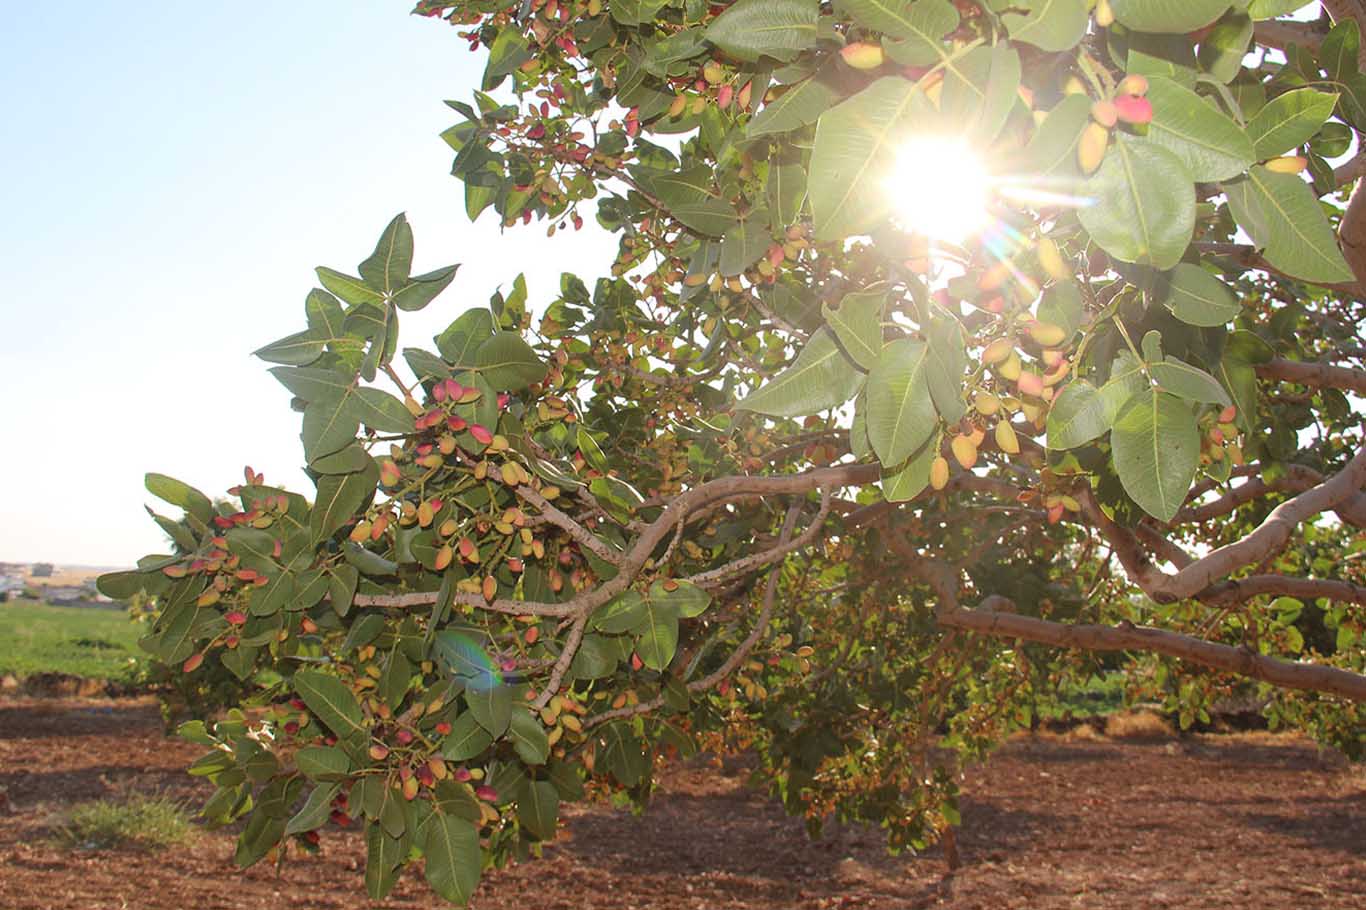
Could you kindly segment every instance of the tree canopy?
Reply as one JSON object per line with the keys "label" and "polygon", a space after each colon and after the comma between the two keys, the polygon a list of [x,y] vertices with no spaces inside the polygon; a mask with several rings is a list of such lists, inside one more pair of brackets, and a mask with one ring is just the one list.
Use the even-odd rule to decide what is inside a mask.
{"label": "tree canopy", "polygon": [[[1366,671],[1361,341],[1366,205],[1344,196],[1364,170],[1355,131],[1366,128],[1366,85],[1356,3],[1324,3],[1335,22],[1295,20],[1296,0],[740,0],[727,6],[690,0],[425,0],[416,8],[488,58],[482,82],[445,134],[471,219],[491,211],[506,231],[579,229],[588,218],[619,237],[616,260],[585,277],[565,273],[553,300],[530,301],[521,275],[421,348],[400,345],[402,314],[448,303],[458,266],[416,269],[413,228],[399,214],[355,270],[319,267],[300,331],[257,350],[292,398],[313,492],[287,492],[250,469],[224,502],[156,473],[146,487],[184,515],[154,516],[174,548],[99,582],[115,598],[146,592],[160,611],[143,647],[188,674],[226,673],[243,682],[243,704],[181,731],[210,749],[190,770],[218,785],[204,813],[218,823],[245,817],[238,863],[314,848],[327,821],[364,825],[369,852],[364,884],[378,898],[417,857],[437,894],[464,903],[485,866],[531,855],[555,833],[559,805],[593,790],[647,798],[658,756],[704,747],[753,749],[774,794],[815,829],[830,818],[881,823],[893,849],[925,847],[956,822],[958,763],[981,755],[1058,691],[1109,671],[1192,722],[1227,695],[1255,696],[1269,716],[1360,755]],[[903,149],[929,136],[978,157],[987,175],[982,226],[965,237],[929,237],[921,218],[975,202],[933,185],[949,151],[908,161]]]}

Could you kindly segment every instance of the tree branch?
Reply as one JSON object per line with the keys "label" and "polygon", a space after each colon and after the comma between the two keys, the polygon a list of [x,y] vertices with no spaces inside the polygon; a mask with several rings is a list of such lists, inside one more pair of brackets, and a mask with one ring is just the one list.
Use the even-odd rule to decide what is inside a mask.
{"label": "tree branch", "polygon": [[[781,568],[779,564],[773,567],[770,571],[760,612],[753,627],[742,642],[716,670],[706,676],[687,683],[688,692],[704,691],[713,687],[730,675],[748,655],[766,631],[771,618],[776,599],[777,583]],[[657,709],[664,704],[664,696],[660,695],[650,700],[597,714],[585,721],[585,727],[590,728],[614,719],[636,715]],[[780,536],[780,548],[790,541],[800,509],[800,502],[794,502],[789,507]],[[821,521],[813,521],[811,528],[819,527]]]}
{"label": "tree branch", "polygon": [[1366,370],[1361,370],[1320,363],[1295,361],[1282,358],[1274,358],[1268,362],[1255,365],[1254,370],[1260,378],[1280,380],[1317,388],[1333,388],[1366,395]]}
{"label": "tree branch", "polygon": [[1366,676],[1328,666],[1280,661],[1244,648],[1224,645],[1180,633],[1123,623],[1114,627],[1095,624],[1068,624],[1015,614],[1014,602],[998,595],[987,596],[975,610],[961,607],[957,596],[958,572],[945,563],[914,557],[907,563],[911,573],[929,585],[937,594],[936,619],[941,625],[997,637],[1025,640],[1058,647],[1097,651],[1136,650],[1162,654],[1289,688],[1330,693],[1356,701],[1366,701]]}
{"label": "tree branch", "polygon": [[1366,701],[1366,677],[1330,666],[1287,662],[1262,655],[1243,647],[1233,647],[1169,631],[1126,624],[1114,627],[1090,624],[1070,625],[1014,614],[1012,603],[1003,597],[990,596],[976,609],[955,608],[937,615],[940,624],[997,637],[1019,639],[1059,647],[1098,651],[1136,650],[1161,654],[1266,682],[1279,687],[1328,693],[1359,702]]}
{"label": "tree branch", "polygon": [[1308,22],[1266,20],[1256,23],[1254,30],[1254,36],[1256,43],[1282,51],[1286,50],[1292,45],[1306,49],[1317,55],[1323,39],[1327,34],[1314,23]]}
{"label": "tree branch", "polygon": [[1199,596],[1209,587],[1243,566],[1266,559],[1283,549],[1294,530],[1302,522],[1358,494],[1366,480],[1366,448],[1362,449],[1341,472],[1277,506],[1257,528],[1237,542],[1218,548],[1173,574],[1165,574],[1144,555],[1133,533],[1115,524],[1098,505],[1089,490],[1083,489],[1081,499],[1085,515],[1109,540],[1130,578],[1150,597],[1161,604]]}
{"label": "tree branch", "polygon": [[608,545],[603,541],[545,499],[540,492],[524,484],[516,487],[517,495],[534,506],[538,510],[540,517],[564,531],[576,542],[610,564],[619,565],[623,554]]}
{"label": "tree branch", "polygon": [[1346,581],[1326,579],[1314,579],[1268,574],[1251,576],[1221,583],[1214,586],[1201,598],[1204,602],[1215,605],[1243,602],[1257,596],[1271,594],[1288,596],[1303,600],[1313,600],[1323,598],[1346,603],[1366,605],[1366,588]]}

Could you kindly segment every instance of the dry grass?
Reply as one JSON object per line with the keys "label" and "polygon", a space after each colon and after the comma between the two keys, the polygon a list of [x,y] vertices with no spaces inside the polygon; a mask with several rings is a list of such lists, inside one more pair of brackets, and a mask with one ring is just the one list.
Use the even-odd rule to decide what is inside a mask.
{"label": "dry grass", "polygon": [[1176,734],[1170,723],[1158,714],[1149,710],[1138,710],[1112,714],[1106,718],[1104,734],[1107,738],[1121,740],[1163,740],[1173,738]]}
{"label": "dry grass", "polygon": [[1066,742],[1102,742],[1106,738],[1090,723],[1082,723],[1065,732],[1059,739]]}
{"label": "dry grass", "polygon": [[73,566],[55,566],[52,576],[32,576],[30,565],[25,571],[23,578],[26,584],[33,588],[52,587],[79,587],[108,571],[114,570],[101,567]]}

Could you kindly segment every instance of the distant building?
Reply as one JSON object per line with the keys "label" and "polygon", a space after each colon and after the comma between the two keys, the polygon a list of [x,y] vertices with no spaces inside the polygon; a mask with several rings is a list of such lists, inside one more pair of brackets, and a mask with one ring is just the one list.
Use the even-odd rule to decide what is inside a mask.
{"label": "distant building", "polygon": [[45,601],[54,604],[72,604],[93,601],[95,596],[84,587],[66,586],[47,586],[42,589],[42,596]]}
{"label": "distant building", "polygon": [[55,568],[52,563],[34,563],[31,568],[30,573],[32,577],[50,577],[54,574]]}

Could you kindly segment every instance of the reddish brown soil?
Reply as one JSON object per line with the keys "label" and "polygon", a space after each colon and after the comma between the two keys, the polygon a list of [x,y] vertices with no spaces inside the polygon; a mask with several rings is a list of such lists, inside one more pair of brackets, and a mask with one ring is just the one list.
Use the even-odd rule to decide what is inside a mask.
{"label": "reddish brown soil", "polygon": [[[1136,742],[1077,736],[1020,739],[968,776],[960,840],[964,868],[947,878],[941,856],[889,858],[875,830],[846,829],[815,843],[771,801],[745,788],[742,771],[719,772],[701,763],[670,771],[649,811],[641,818],[600,805],[572,807],[565,831],[542,860],[488,875],[473,904],[481,910],[691,910],[695,908],[1063,908],[1366,908],[1366,777],[1296,737],[1239,734]],[[322,857],[291,863],[280,875],[262,866],[240,874],[231,866],[231,835],[205,832],[192,845],[159,855],[132,850],[74,851],[55,846],[49,833],[53,817],[73,801],[132,791],[159,791],[197,801],[204,792],[182,772],[198,748],[161,737],[154,707],[144,702],[14,700],[0,705],[0,874],[0,908],[7,910],[242,908],[356,908],[369,906],[362,889],[363,846],[355,833],[327,832]],[[407,874],[383,908],[426,908],[438,905],[415,873]]]}

